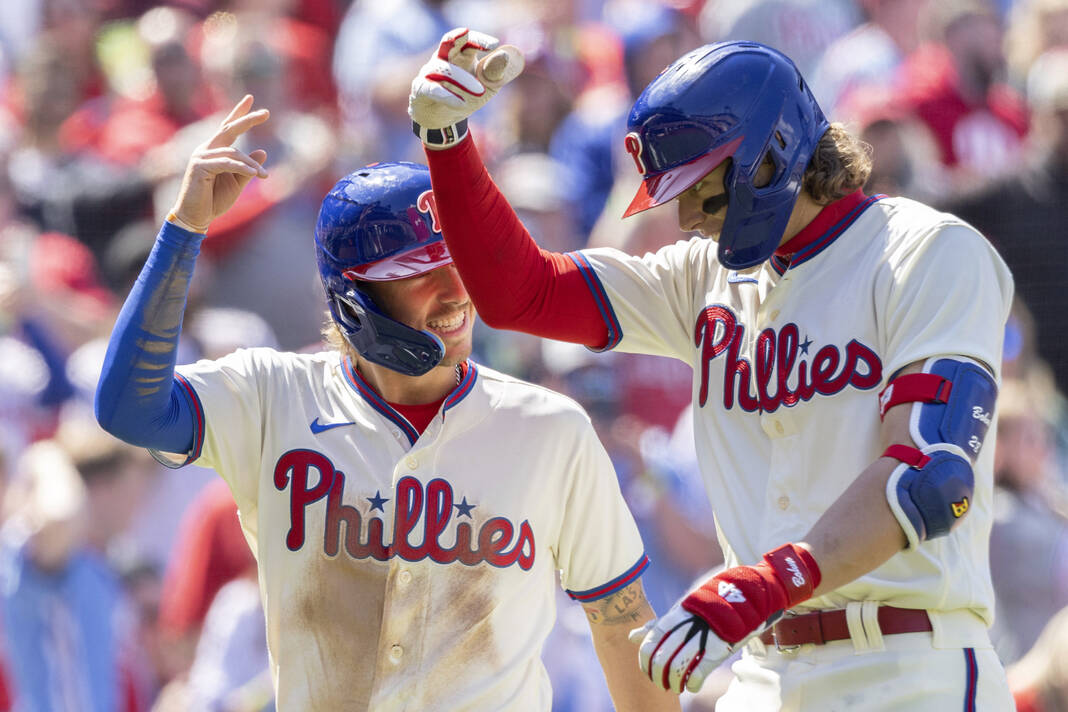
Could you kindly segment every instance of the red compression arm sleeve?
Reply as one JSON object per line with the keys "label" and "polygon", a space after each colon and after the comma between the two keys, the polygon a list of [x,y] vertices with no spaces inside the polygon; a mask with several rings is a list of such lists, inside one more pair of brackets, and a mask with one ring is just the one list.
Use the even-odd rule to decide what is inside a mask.
{"label": "red compression arm sleeve", "polygon": [[539,248],[488,174],[470,135],[456,147],[440,151],[427,150],[438,218],[450,252],[478,312],[485,322],[492,327],[522,331],[544,337],[602,348],[609,343],[609,330],[585,278],[570,257]]}

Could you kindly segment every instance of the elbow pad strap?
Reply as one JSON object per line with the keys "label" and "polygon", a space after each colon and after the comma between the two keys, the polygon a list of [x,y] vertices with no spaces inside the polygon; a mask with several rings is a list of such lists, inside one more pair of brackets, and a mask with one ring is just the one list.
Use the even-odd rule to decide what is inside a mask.
{"label": "elbow pad strap", "polygon": [[884,417],[889,409],[903,403],[913,402],[909,423],[911,439],[921,448],[940,443],[947,443],[959,446],[972,463],[977,459],[991,423],[998,391],[996,381],[987,369],[974,360],[963,357],[935,357],[924,362],[923,372],[907,374],[893,379],[879,395],[880,417]]}

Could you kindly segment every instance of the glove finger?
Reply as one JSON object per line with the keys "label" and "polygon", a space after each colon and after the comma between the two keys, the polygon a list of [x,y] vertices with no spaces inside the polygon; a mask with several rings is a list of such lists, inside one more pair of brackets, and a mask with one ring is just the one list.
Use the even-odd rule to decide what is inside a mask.
{"label": "glove finger", "polygon": [[455,47],[462,47],[466,44],[469,31],[465,26],[448,31],[442,38],[435,56],[444,61],[448,61]]}
{"label": "glove finger", "polygon": [[433,60],[425,64],[419,75],[428,81],[445,87],[450,93],[463,99],[468,96],[481,97],[485,92],[485,87],[472,73],[457,65],[437,60]]}
{"label": "glove finger", "polygon": [[468,33],[467,42],[466,41],[467,48],[474,48],[481,51],[488,51],[496,49],[500,44],[498,39],[488,34],[473,30]]}
{"label": "glove finger", "polygon": [[644,625],[629,632],[628,637],[629,642],[636,644],[640,644],[646,635],[652,628],[655,624],[655,619],[651,619],[644,624]]}
{"label": "glove finger", "polygon": [[648,631],[645,636],[639,647],[639,664],[643,673],[650,674],[649,670],[650,660],[653,654],[659,646],[663,638],[663,632],[658,631],[654,628]]}
{"label": "glove finger", "polygon": [[474,73],[480,55],[490,50],[496,49],[500,42],[495,38],[483,33],[471,31],[461,38],[455,41],[447,56],[449,62],[469,72]]}
{"label": "glove finger", "polygon": [[425,108],[430,108],[435,104],[441,104],[456,109],[463,107],[465,103],[465,97],[455,90],[450,90],[444,86],[435,82],[427,82],[425,86],[419,89],[412,97],[411,103],[416,107]]}
{"label": "glove finger", "polygon": [[650,659],[649,670],[650,679],[657,685],[666,690],[672,689],[670,682],[672,674],[672,668],[690,642],[686,640],[686,632],[689,627],[684,625],[677,628],[663,638],[659,646],[652,654]]}
{"label": "glove finger", "polygon": [[447,57],[448,61],[470,72],[474,72],[479,56],[488,51],[498,48],[499,42],[496,38],[479,32],[471,31],[466,36],[463,42],[455,42]]}
{"label": "glove finger", "polygon": [[684,630],[683,637],[693,615],[678,607],[673,607],[663,616],[645,625],[653,625],[646,635],[639,649],[639,658],[642,671],[650,675],[650,679],[655,679],[655,674],[650,669],[651,659],[665,642],[669,635],[680,629]]}
{"label": "glove finger", "polygon": [[523,70],[525,66],[525,58],[519,49],[511,45],[504,45],[482,58],[475,67],[475,76],[492,90],[497,90],[517,77]]}
{"label": "glove finger", "polygon": [[682,645],[672,659],[666,663],[661,683],[665,689],[681,694],[686,683],[686,679],[691,673],[695,665],[695,661],[699,662],[703,656],[704,650],[700,642],[701,636],[693,637]]}
{"label": "glove finger", "polygon": [[711,652],[707,650],[701,659],[697,661],[687,679],[682,680],[686,689],[695,693],[701,689],[705,680],[719,665],[723,660]]}

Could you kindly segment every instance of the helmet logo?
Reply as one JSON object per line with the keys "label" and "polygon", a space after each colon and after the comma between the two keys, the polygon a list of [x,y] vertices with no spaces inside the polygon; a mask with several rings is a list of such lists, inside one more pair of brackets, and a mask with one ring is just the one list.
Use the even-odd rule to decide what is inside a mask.
{"label": "helmet logo", "polygon": [[647,172],[641,155],[642,149],[642,141],[640,135],[636,132],[629,132],[625,138],[624,145],[627,152],[631,155],[640,174],[644,176]]}
{"label": "helmet logo", "polygon": [[436,199],[432,190],[427,190],[419,195],[417,201],[416,206],[419,211],[430,216],[431,220],[431,227],[433,232],[441,233],[436,208]]}

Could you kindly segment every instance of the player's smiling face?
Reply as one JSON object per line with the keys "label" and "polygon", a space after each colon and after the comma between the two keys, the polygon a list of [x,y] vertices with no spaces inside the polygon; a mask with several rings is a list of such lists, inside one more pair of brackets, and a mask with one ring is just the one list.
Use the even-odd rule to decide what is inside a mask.
{"label": "player's smiling face", "polygon": [[731,163],[730,159],[726,159],[689,189],[677,197],[679,227],[686,232],[697,232],[707,238],[717,240],[722,229],[726,215],[728,200],[724,182],[724,178]]}
{"label": "player's smiling face", "polygon": [[446,351],[440,366],[453,366],[463,362],[472,351],[472,330],[475,313],[474,307],[455,267],[449,264],[411,278],[365,284],[377,305],[390,317],[412,328],[429,331],[437,335],[445,345]]}

